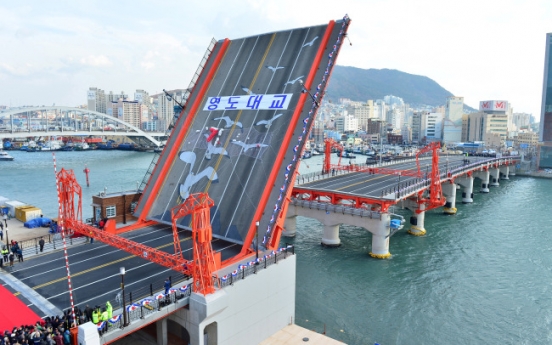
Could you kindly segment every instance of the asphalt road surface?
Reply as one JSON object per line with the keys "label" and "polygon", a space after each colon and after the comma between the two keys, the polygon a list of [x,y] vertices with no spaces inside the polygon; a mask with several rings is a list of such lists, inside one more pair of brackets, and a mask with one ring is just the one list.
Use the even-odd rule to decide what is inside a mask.
{"label": "asphalt road surface", "polygon": [[[189,280],[179,273],[99,242],[95,242],[68,247],[69,264],[73,291],[74,304],[84,308],[86,304],[92,306],[99,305],[104,306],[108,299],[116,309],[122,304],[117,296],[121,291],[121,277],[119,267],[125,267],[126,273],[124,277],[126,302],[129,303],[131,292],[133,301],[137,301],[150,295],[150,284],[154,294],[163,290],[163,281],[170,276],[174,287],[179,287]],[[17,263],[10,272],[13,277],[11,285],[18,284],[18,289],[5,285],[41,317],[48,316],[49,305],[61,310],[65,310],[70,307],[67,273],[64,252],[56,251],[28,258],[22,263]],[[174,253],[172,229],[168,226],[158,225],[129,233],[122,236],[147,245],[170,253]],[[213,249],[221,252],[223,260],[236,255],[241,246],[214,238]],[[188,259],[192,258],[192,244],[190,232],[182,230],[179,235],[184,256]],[[39,297],[32,295],[37,293]]]}

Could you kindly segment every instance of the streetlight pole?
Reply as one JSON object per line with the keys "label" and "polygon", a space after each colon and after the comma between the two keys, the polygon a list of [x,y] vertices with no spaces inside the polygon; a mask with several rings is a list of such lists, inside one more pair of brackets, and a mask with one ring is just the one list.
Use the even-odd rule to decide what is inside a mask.
{"label": "streetlight pole", "polygon": [[125,267],[120,267],[121,282],[122,296],[123,316],[123,325],[125,328],[128,324],[127,315],[125,298],[124,283],[124,276],[126,272],[125,269]]}
{"label": "streetlight pole", "polygon": [[259,265],[259,240],[258,235],[259,221],[257,221],[256,224],[256,258],[255,265]]}

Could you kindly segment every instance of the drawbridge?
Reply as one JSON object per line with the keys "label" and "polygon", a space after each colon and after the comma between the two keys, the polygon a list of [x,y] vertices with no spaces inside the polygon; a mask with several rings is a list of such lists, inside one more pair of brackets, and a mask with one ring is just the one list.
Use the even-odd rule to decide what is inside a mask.
{"label": "drawbridge", "polygon": [[[331,21],[327,24],[266,34],[233,40],[228,39],[212,42],[191,84],[191,90],[164,149],[156,163],[148,174],[149,178],[135,212],[137,223],[122,229],[114,229],[114,224],[106,224],[106,232],[83,223],[79,212],[74,212],[73,179],[64,172],[58,176],[58,185],[69,186],[60,195],[62,226],[172,269],[190,275],[201,261],[208,262],[209,268],[200,272],[207,277],[210,271],[226,266],[250,256],[258,246],[269,250],[277,248],[284,225],[285,217],[300,159],[341,47],[346,35],[350,20],[346,15],[342,20]],[[195,205],[203,210],[208,206],[208,212],[202,212],[201,231],[196,234],[205,255],[212,256],[206,243],[213,237],[239,245],[241,249],[232,256],[209,258],[184,258],[178,243],[178,229],[194,231],[198,214],[178,212],[187,203],[194,203],[198,195],[203,195],[202,200],[209,200],[209,204]],[[150,227],[155,231],[155,224],[172,225],[175,238],[174,253],[166,253],[118,237],[117,232]]]}

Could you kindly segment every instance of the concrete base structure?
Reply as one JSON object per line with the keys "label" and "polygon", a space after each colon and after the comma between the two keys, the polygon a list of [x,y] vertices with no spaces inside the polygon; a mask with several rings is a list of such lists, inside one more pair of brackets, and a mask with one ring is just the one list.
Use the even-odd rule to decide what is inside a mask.
{"label": "concrete base structure", "polygon": [[478,171],[473,173],[473,176],[477,178],[481,179],[482,183],[481,184],[480,193],[489,193],[489,183],[490,175],[489,171],[488,171],[482,170],[484,171]]}
{"label": "concrete base structure", "polygon": [[369,254],[373,257],[378,258],[387,258],[391,256],[389,249],[390,219],[390,215],[387,213],[374,212],[366,210],[355,214],[348,213],[342,210],[346,209],[349,211],[354,209],[343,206],[335,206],[329,205],[331,209],[321,208],[328,205],[315,205],[321,207],[303,207],[290,204],[287,215],[289,219],[297,216],[301,216],[316,219],[325,226],[322,238],[322,244],[328,246],[335,246],[340,245],[339,232],[339,224],[347,224],[361,227],[372,233],[372,249]]}
{"label": "concrete base structure", "polygon": [[336,247],[340,245],[339,230],[339,228],[340,224],[325,224],[324,222],[323,227],[323,236],[321,242],[322,245],[330,247]]}
{"label": "concrete base structure", "polygon": [[500,172],[499,168],[491,168],[489,169],[490,177],[490,186],[499,186]]}
{"label": "concrete base structure", "polygon": [[412,199],[406,199],[405,202],[405,207],[413,212],[410,218],[410,228],[407,233],[417,236],[422,236],[426,234],[426,231],[424,227],[425,213],[425,204],[418,204],[416,200]]}
{"label": "concrete base structure", "polygon": [[285,219],[284,225],[284,229],[282,232],[282,236],[287,237],[291,237],[289,238],[295,237],[297,225],[296,224],[296,216],[292,216]]}
{"label": "concrete base structure", "polygon": [[503,165],[499,167],[500,175],[500,179],[508,180],[509,178],[509,166],[505,165]]}
{"label": "concrete base structure", "polygon": [[176,327],[182,327],[181,332],[188,332],[190,339],[190,344],[199,345],[209,345],[258,344],[294,321],[295,313],[296,255],[292,255],[265,270],[260,270],[256,275],[250,276],[212,294],[204,296],[193,293],[190,298],[189,309],[183,308],[165,318]]}
{"label": "concrete base structure", "polygon": [[463,187],[462,196],[462,203],[472,203],[473,201],[473,184],[474,178],[471,176],[462,176],[464,177],[457,178],[455,182]]}
{"label": "concrete base structure", "polygon": [[444,194],[446,198],[446,204],[445,204],[443,209],[445,214],[456,214],[457,210],[455,206],[456,200],[456,184],[449,181],[442,183],[442,189]]}

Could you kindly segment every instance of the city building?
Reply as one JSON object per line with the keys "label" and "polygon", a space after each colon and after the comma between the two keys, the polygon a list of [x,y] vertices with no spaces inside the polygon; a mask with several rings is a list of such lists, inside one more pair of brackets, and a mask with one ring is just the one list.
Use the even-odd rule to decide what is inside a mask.
{"label": "city building", "polygon": [[457,124],[461,125],[464,103],[464,97],[451,96],[446,99],[445,110],[445,119]]}
{"label": "city building", "polygon": [[[502,147],[507,139],[508,127],[508,115],[498,113],[490,114],[482,111],[463,115],[462,128],[462,134],[461,141],[466,142],[471,142],[478,141],[485,142],[485,146],[495,146]],[[497,143],[494,134],[497,134],[500,138],[500,143]]]}
{"label": "city building", "polygon": [[358,125],[361,130],[367,130],[367,125],[368,119],[373,118],[374,116],[374,105],[373,100],[368,100],[366,104],[359,103],[361,104],[355,104],[349,107],[349,111],[358,121]]}
{"label": "city building", "polygon": [[421,119],[421,130],[422,140],[426,142],[441,141],[442,137],[443,123],[444,113],[423,113]]}
{"label": "city building", "polygon": [[108,110],[108,114],[121,120],[129,124],[138,128],[142,128],[142,111],[143,105],[136,101],[131,101],[120,99],[116,102],[111,102],[110,107]]}
{"label": "city building", "polygon": [[545,57],[544,74],[542,100],[540,122],[539,140],[541,144],[538,151],[538,164],[539,168],[552,168],[552,33],[548,33],[546,36]]}
{"label": "city building", "polygon": [[537,133],[533,132],[521,132],[515,137],[514,144],[515,148],[521,148],[536,147],[538,144],[539,136]]}
{"label": "city building", "polygon": [[164,93],[152,96],[158,101],[156,102],[157,108],[157,119],[164,121],[168,126],[175,121],[172,121],[180,114],[175,114],[175,106],[179,107],[177,103],[185,103],[186,98],[188,93],[186,89],[174,89],[166,92],[171,96],[167,97]]}
{"label": "city building", "polygon": [[87,102],[88,100],[87,108],[88,110],[95,111],[100,113],[107,114],[107,105],[106,96],[104,91],[98,88],[94,87],[90,87],[87,93]]}
{"label": "city building", "polygon": [[447,145],[453,144],[461,141],[462,135],[462,124],[461,117],[459,123],[446,118],[445,118],[443,122],[443,142]]}

